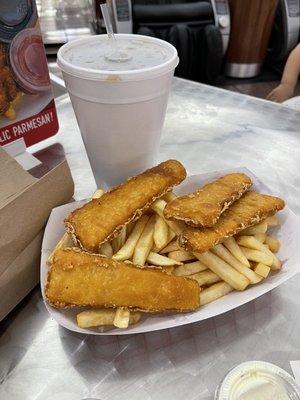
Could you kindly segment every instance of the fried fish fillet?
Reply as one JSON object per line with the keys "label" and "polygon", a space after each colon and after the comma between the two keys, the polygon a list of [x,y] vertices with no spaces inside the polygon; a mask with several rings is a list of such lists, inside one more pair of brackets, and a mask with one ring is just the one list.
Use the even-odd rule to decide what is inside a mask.
{"label": "fried fish fillet", "polygon": [[73,306],[118,307],[125,307],[130,309],[151,312],[173,311],[184,312],[193,310],[199,307],[200,297],[199,298],[200,289],[197,282],[189,278],[172,276],[156,268],[139,267],[132,264],[116,261],[100,255],[91,254],[77,249],[68,248],[57,250],[51,263],[46,286],[46,297],[49,303],[58,308],[64,308]]}
{"label": "fried fish fillet", "polygon": [[168,203],[164,211],[164,214],[167,219],[174,220],[179,220],[183,221],[187,224],[196,227],[210,227],[214,225],[222,214],[233,202],[237,200],[251,187],[252,183],[251,179],[245,173],[232,173],[221,177],[218,179],[208,184],[191,194],[180,197]]}
{"label": "fried fish fillet", "polygon": [[151,205],[155,200],[171,190],[174,185],[178,185],[186,176],[186,171],[180,162],[173,160],[168,160],[155,167],[148,170],[141,174],[131,178],[122,184],[103,194],[101,198],[92,200],[80,208],[74,211],[66,218],[65,223],[68,232],[72,234],[74,239],[79,246],[83,249],[97,253],[100,244],[112,239],[119,233],[121,229],[129,223],[139,218]]}
{"label": "fried fish fillet", "polygon": [[187,227],[179,237],[179,245],[186,250],[191,251],[203,252],[207,251],[226,238],[234,235],[246,228],[255,224],[268,217],[273,215],[284,207],[285,204],[283,200],[277,197],[262,194],[254,192],[247,192],[244,196],[237,201],[228,209],[223,213],[215,225],[210,228],[199,228]]}

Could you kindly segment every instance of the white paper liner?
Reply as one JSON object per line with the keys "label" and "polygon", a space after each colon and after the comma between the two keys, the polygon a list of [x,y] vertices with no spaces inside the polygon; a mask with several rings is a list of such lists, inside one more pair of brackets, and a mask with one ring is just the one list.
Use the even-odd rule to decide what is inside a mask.
{"label": "white paper liner", "polygon": [[[95,335],[123,335],[149,332],[178,326],[196,322],[213,317],[231,310],[253,300],[277,287],[300,272],[300,218],[293,213],[287,206],[278,214],[280,222],[280,229],[275,228],[274,232],[281,243],[281,247],[278,256],[284,263],[282,270],[270,276],[260,284],[254,285],[241,292],[235,291],[193,312],[182,314],[159,314],[147,317],[137,324],[124,329],[115,328],[106,330],[92,329],[80,329],[76,323],[76,314],[84,308],[75,308],[63,310],[53,308],[46,302],[44,290],[48,268],[46,261],[52,250],[65,232],[63,220],[70,212],[84,204],[85,200],[64,205],[53,209],[49,218],[44,235],[41,258],[41,283],[42,293],[46,308],[58,324],[72,331]],[[263,193],[271,193],[268,188],[246,168],[237,168],[233,169],[190,176],[179,186],[173,191],[178,194],[185,194],[194,191],[205,183],[231,172],[244,172],[252,178],[254,183],[253,189]]]}

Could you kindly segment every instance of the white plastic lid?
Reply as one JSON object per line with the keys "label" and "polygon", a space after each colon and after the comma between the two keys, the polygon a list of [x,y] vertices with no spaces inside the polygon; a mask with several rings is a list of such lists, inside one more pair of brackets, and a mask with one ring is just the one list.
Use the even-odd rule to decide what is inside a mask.
{"label": "white plastic lid", "polygon": [[[108,68],[100,69],[85,67],[84,56],[82,57],[84,62],[78,62],[78,55],[85,54],[85,58],[91,58],[92,62],[97,55],[97,46],[102,52],[101,45],[107,47],[108,39],[108,35],[98,35],[86,38],[74,40],[67,43],[60,48],[57,55],[57,61],[59,66],[63,72],[82,78],[94,80],[129,81],[142,80],[165,74],[175,69],[179,61],[176,48],[167,42],[156,38],[141,35],[125,34],[115,34],[116,40],[120,47],[125,43],[131,41],[142,48],[144,46],[149,46],[153,49],[161,50],[165,55],[164,59],[153,64],[153,60],[149,60],[150,67],[143,66],[142,68],[126,69],[126,63],[115,64],[117,70],[111,70]],[[92,51],[88,51],[89,47]],[[138,48],[134,51],[138,52]],[[73,56],[75,53],[76,57]]]}
{"label": "white plastic lid", "polygon": [[273,364],[262,361],[251,361],[240,364],[229,372],[216,390],[215,396],[215,400],[300,400],[300,391],[293,377],[284,370]]}

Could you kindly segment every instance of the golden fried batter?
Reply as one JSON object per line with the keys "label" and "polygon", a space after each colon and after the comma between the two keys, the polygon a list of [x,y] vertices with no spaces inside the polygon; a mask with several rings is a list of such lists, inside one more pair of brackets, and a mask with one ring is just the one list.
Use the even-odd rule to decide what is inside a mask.
{"label": "golden fried batter", "polygon": [[1,69],[0,70],[0,81],[2,82],[6,95],[7,99],[9,102],[13,101],[16,97],[18,92],[17,87],[12,74],[8,66],[6,66]]}
{"label": "golden fried batter", "polygon": [[0,79],[0,116],[4,114],[8,109],[10,105],[9,101],[8,101],[7,97],[3,84]]}
{"label": "golden fried batter", "polygon": [[167,219],[174,220],[179,220],[183,221],[189,225],[197,227],[211,227],[216,223],[220,216],[233,202],[237,200],[251,187],[252,183],[251,179],[246,175],[242,173],[230,173],[208,184],[191,194],[180,197],[167,204],[164,214]]}
{"label": "golden fried batter", "polygon": [[223,213],[216,224],[210,228],[197,228],[187,227],[179,237],[179,245],[189,251],[205,252],[213,247],[227,237],[233,236],[244,229],[255,224],[268,217],[273,215],[284,207],[285,204],[283,200],[279,198],[254,192],[247,192],[242,198],[237,201],[227,210]]}
{"label": "golden fried batter", "polygon": [[71,213],[65,221],[65,225],[76,241],[81,248],[97,253],[100,244],[115,237],[124,226],[140,217],[144,211],[148,209],[155,200],[163,195],[175,185],[179,184],[186,176],[186,172],[181,163],[175,160],[169,160],[134,177],[122,184],[105,193],[101,198],[92,200],[80,208]]}
{"label": "golden fried batter", "polygon": [[125,307],[135,310],[151,312],[174,311],[182,312],[194,310],[199,306],[199,297],[200,289],[197,282],[189,278],[172,276],[158,269],[143,267],[138,267],[127,263],[115,261],[100,255],[90,254],[77,249],[58,249],[54,255],[48,276],[46,287],[46,296],[49,303],[55,307],[62,308],[74,306],[119,307]]}
{"label": "golden fried batter", "polygon": [[0,44],[0,69],[7,65],[6,54],[6,47],[2,44]]}
{"label": "golden fried batter", "polygon": [[2,44],[0,44],[0,116],[6,113],[10,107],[10,103],[17,97],[18,93],[18,89],[12,74],[7,64],[6,47]]}

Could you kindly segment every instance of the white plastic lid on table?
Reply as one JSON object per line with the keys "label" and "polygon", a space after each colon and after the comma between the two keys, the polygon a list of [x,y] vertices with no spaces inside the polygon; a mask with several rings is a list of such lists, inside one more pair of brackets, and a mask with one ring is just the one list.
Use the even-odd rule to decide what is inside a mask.
{"label": "white plastic lid on table", "polygon": [[273,364],[262,361],[249,361],[241,364],[232,369],[225,377],[217,389],[215,396],[215,400],[252,400],[256,399],[263,400],[296,400],[300,399],[300,390],[295,381],[286,371]]}
{"label": "white plastic lid on table", "polygon": [[114,50],[108,35],[97,35],[92,37],[80,39],[69,42],[60,48],[58,52],[58,64],[63,71],[72,75],[89,79],[102,80],[106,80],[108,76],[114,76],[126,81],[147,79],[167,73],[175,68],[179,61],[176,49],[168,42],[155,38],[141,35],[121,34],[115,34],[117,50],[124,54],[124,61],[115,61],[110,59],[109,54]]}

